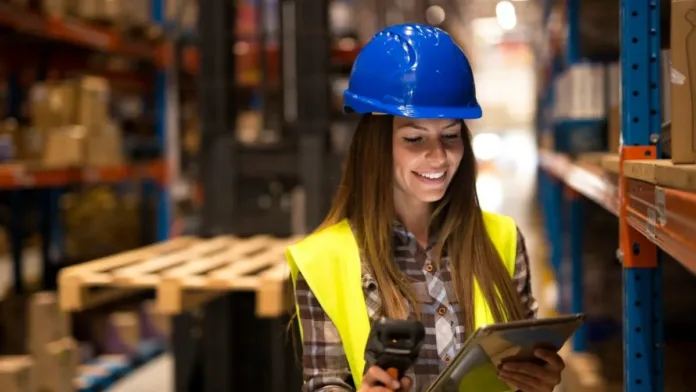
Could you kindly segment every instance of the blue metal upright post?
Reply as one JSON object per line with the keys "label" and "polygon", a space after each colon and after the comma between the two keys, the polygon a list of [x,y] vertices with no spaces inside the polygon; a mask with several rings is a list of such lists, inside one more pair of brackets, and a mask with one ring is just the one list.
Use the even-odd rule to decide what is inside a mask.
{"label": "blue metal upright post", "polygon": [[[583,222],[585,218],[583,215],[583,206],[584,200],[580,194],[571,189],[567,189],[566,194],[570,210],[569,218],[570,234],[570,250],[571,258],[570,279],[565,281],[571,285],[571,301],[570,305],[572,313],[580,313],[584,312],[584,280],[583,257]],[[585,352],[587,348],[586,326],[582,325],[576,332],[573,337],[573,350],[576,352]]]}
{"label": "blue metal upright post", "polygon": [[548,223],[551,246],[551,263],[560,286],[561,272],[561,268],[564,252],[564,236],[563,213],[563,190],[564,186],[561,180],[552,177],[547,179],[548,192],[547,207],[545,212]]}
{"label": "blue metal upright post", "polygon": [[653,143],[658,139],[661,123],[660,76],[660,4],[655,0],[643,1],[621,0],[621,51],[622,129],[623,144],[620,155],[620,195],[621,199],[620,216],[620,236],[624,270],[623,275],[624,349],[624,378],[625,392],[658,392],[663,390],[662,373],[662,314],[661,304],[655,300],[661,297],[659,254],[657,247],[627,223],[628,182],[623,173],[623,161],[637,159],[657,159],[659,150]]}
{"label": "blue metal upright post", "polygon": [[[156,131],[158,142],[162,156],[166,163],[167,169],[165,172],[169,179],[169,154],[172,152],[167,148],[168,126],[168,102],[169,74],[166,69],[157,70],[155,90],[155,105]],[[156,240],[161,241],[169,238],[172,221],[172,203],[170,195],[168,181],[164,181],[155,191],[157,198],[157,211]],[[154,23],[163,27],[165,26],[165,0],[152,0],[152,6],[151,17]]]}
{"label": "blue metal upright post", "polygon": [[579,28],[580,8],[580,0],[567,0],[567,8],[568,32],[566,54],[566,61],[567,65],[571,65],[577,63],[581,60]]}

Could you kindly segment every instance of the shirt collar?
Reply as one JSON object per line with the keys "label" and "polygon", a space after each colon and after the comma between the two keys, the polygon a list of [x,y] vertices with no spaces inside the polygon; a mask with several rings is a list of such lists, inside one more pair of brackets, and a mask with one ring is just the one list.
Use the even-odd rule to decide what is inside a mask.
{"label": "shirt collar", "polygon": [[[403,240],[416,241],[415,236],[410,232],[407,229],[401,222],[397,220],[392,220],[392,231],[395,236],[397,236]],[[430,250],[436,245],[438,238],[438,233],[435,229],[433,232],[429,233],[429,236],[427,244],[426,251]]]}

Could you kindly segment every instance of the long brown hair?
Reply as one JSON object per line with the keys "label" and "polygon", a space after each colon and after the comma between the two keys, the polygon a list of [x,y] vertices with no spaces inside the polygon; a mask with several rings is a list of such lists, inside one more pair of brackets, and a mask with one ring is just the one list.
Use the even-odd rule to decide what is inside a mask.
{"label": "long brown hair", "polygon": [[[319,229],[330,226],[346,218],[351,222],[358,245],[377,282],[383,303],[382,311],[385,317],[403,319],[408,316],[408,303],[420,318],[420,307],[409,281],[393,261],[392,222],[395,216],[393,197],[393,155],[392,148],[393,116],[367,114],[361,118],[351,143],[341,182],[329,213]],[[476,191],[476,161],[471,145],[471,135],[463,122],[462,135],[465,146],[463,158],[443,198],[434,205],[430,226],[438,231],[438,240],[434,249],[438,266],[445,255],[449,258],[452,270],[453,281],[461,311],[463,324],[468,334],[474,331],[474,279],[477,281],[496,321],[523,319],[525,313],[510,276],[486,230]]]}

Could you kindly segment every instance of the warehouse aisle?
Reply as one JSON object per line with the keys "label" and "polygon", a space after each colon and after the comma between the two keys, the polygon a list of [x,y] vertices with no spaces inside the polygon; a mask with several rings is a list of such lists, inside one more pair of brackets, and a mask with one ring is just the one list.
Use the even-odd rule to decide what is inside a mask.
{"label": "warehouse aisle", "polygon": [[[499,151],[498,157],[491,162],[482,164],[479,175],[478,186],[479,197],[484,209],[508,215],[514,218],[523,234],[530,257],[533,292],[539,304],[539,317],[553,316],[556,312],[558,288],[548,261],[547,245],[541,212],[536,193],[537,185],[537,149],[532,132],[521,129],[504,132],[499,135],[500,146],[494,149]],[[568,366],[563,376],[563,385],[557,388],[557,392],[606,392],[598,363],[594,356],[571,354],[567,346],[562,352]]]}

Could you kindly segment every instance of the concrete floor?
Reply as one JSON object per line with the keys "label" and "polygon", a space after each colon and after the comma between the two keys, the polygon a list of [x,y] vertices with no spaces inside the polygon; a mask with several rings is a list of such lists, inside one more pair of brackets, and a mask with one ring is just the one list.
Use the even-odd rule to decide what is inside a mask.
{"label": "concrete floor", "polygon": [[140,368],[124,379],[120,381],[110,389],[110,392],[168,392],[174,390],[173,381],[173,358],[168,354],[164,354]]}

